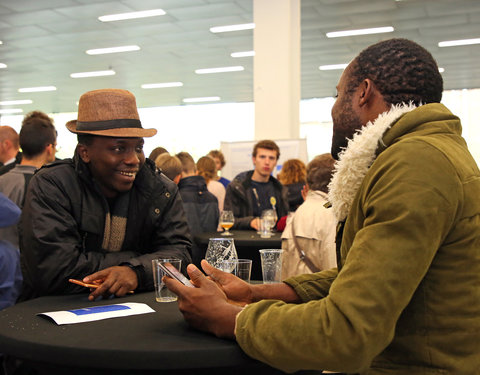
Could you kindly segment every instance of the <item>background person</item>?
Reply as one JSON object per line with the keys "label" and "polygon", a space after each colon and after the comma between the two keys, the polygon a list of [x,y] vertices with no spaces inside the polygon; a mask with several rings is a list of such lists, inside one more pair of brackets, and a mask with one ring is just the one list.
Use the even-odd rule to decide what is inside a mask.
{"label": "background person", "polygon": [[155,147],[157,148],[153,149],[148,158],[153,161],[155,162],[157,157],[161,155],[161,154],[168,153],[168,151],[163,147]]}
{"label": "background person", "polygon": [[[333,126],[332,155],[339,160],[329,187],[329,198],[339,225],[337,244],[340,257],[337,269],[293,277],[274,285],[249,285],[204,263],[205,272],[222,285],[223,291],[191,264],[188,270],[196,289],[188,288],[172,279],[166,279],[167,286],[179,296],[179,307],[190,325],[222,337],[234,338],[248,355],[287,372],[303,369],[327,370],[367,374],[477,374],[480,367],[480,347],[477,342],[480,329],[480,274],[479,250],[480,238],[480,172],[461,135],[461,121],[440,103],[444,85],[437,64],[429,52],[414,42],[403,39],[389,39],[366,48],[345,68],[337,87],[338,96],[332,111]],[[228,302],[227,298],[248,305],[243,308]]]}
{"label": "background person", "polygon": [[289,211],[294,212],[303,202],[302,191],[306,182],[306,167],[304,162],[298,159],[290,159],[284,162],[281,170],[277,176],[278,180],[287,188],[288,192]]}
{"label": "background person", "polygon": [[[21,289],[22,281],[22,275],[20,267],[20,257],[18,249],[14,247],[11,243],[3,238],[0,238],[0,310],[13,305],[18,297]],[[4,194],[0,193],[0,228],[8,227],[16,224],[20,218],[21,210],[14,202],[7,198]],[[1,363],[1,353],[0,355],[0,365]]]}
{"label": "background person", "polygon": [[208,156],[204,156],[199,159],[196,164],[197,170],[199,175],[205,179],[207,185],[207,189],[217,198],[218,204],[219,212],[222,212],[224,207],[224,202],[226,191],[224,186],[220,182],[215,180],[217,173],[215,162],[212,158]]}
{"label": "background person", "polygon": [[6,174],[9,170],[13,169],[15,165],[21,161],[21,154],[19,151],[19,137],[17,132],[11,127],[6,125],[4,126],[0,126],[0,161],[1,165],[0,170],[0,175]]}
{"label": "background person", "polygon": [[[191,234],[194,236],[199,233],[216,231],[219,221],[219,217],[218,200],[213,194],[209,192],[204,178],[198,175],[195,162],[191,155],[186,152],[181,152],[176,155],[182,164],[182,176],[178,185]],[[205,254],[203,250],[193,242],[192,253],[193,263],[199,265]]]}
{"label": "background person", "polygon": [[225,177],[221,176],[221,170],[225,167],[226,163],[226,161],[223,153],[219,150],[212,150],[206,155],[213,158],[215,162],[217,171],[216,179],[217,179],[226,189],[231,180],[226,179]]}
{"label": "background person", "polygon": [[282,277],[285,278],[300,274],[316,272],[336,267],[335,236],[337,223],[331,207],[325,207],[328,203],[327,199],[328,185],[331,179],[334,165],[334,160],[329,153],[316,156],[307,166],[306,184],[304,190],[306,195],[305,200],[294,213],[290,213],[287,220],[285,229],[282,234],[282,249],[284,249],[282,265]]}
{"label": "background person", "polygon": [[175,156],[173,156],[168,153],[162,153],[155,159],[155,163],[157,167],[161,169],[162,173],[164,173],[167,177],[178,185],[181,178],[182,172],[182,164],[179,158]]}
{"label": "background person", "polygon": [[225,210],[230,210],[234,212],[235,222],[232,229],[259,229],[260,217],[263,210],[270,209],[275,209],[278,219],[288,214],[288,206],[287,189],[275,178],[271,175],[277,163],[280,154],[280,150],[278,146],[274,141],[268,140],[263,140],[255,143],[252,154],[253,170],[243,172],[236,176],[234,180],[229,184],[227,188],[224,206]]}
{"label": "background person", "polygon": [[[26,191],[31,178],[37,169],[46,164],[55,161],[56,145],[56,139],[57,133],[53,124],[53,120],[44,113],[39,111],[35,111],[26,115],[23,120],[19,136],[19,142],[22,149],[22,158],[21,162],[8,172],[0,176],[0,191],[4,194],[21,208],[23,208]],[[18,249],[19,245],[18,230],[16,225],[0,228],[0,238],[7,240],[13,244]]]}
{"label": "background person", "polygon": [[22,267],[24,282],[21,300],[44,295],[77,293],[86,289],[68,282],[68,278],[81,279],[88,283],[97,283],[101,286],[90,293],[89,299],[93,300],[101,296],[121,296],[133,290],[154,290],[151,260],[160,257],[180,258],[185,266],[191,262],[191,242],[187,224],[177,186],[165,176],[159,173],[152,161],[146,160],[143,151],[143,137],[150,137],[157,133],[155,129],[142,129],[136,106],[135,98],[129,91],[116,89],[104,89],[87,92],[81,96],[78,108],[78,120],[67,123],[67,128],[78,136],[78,144],[73,158],[55,162],[41,168],[30,181],[20,226],[20,243]]}

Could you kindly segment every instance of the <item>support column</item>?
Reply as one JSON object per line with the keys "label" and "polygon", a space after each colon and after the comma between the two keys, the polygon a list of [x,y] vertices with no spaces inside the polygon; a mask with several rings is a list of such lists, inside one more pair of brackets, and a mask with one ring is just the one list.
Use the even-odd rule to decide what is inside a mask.
{"label": "support column", "polygon": [[301,35],[300,20],[300,0],[253,0],[254,7],[253,11],[255,27],[254,32],[254,91],[255,113],[255,139],[284,139],[299,138],[300,71],[300,39]]}

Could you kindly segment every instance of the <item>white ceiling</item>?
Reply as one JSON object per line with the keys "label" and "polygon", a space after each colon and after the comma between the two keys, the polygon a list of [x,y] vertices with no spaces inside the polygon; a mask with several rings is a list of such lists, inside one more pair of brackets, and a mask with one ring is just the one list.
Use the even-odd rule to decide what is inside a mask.
{"label": "white ceiling", "polygon": [[[38,109],[49,113],[60,112],[77,112],[76,103],[80,95],[88,90],[111,87],[128,89],[134,93],[139,107],[178,105],[187,97],[220,96],[223,102],[244,102],[253,100],[253,57],[232,58],[229,53],[253,49],[253,30],[214,34],[208,30],[213,26],[253,22],[253,0],[0,0],[0,63],[8,64],[6,69],[0,69],[0,100],[31,99],[34,103],[15,107],[27,111]],[[302,89],[302,98],[333,96],[340,71],[319,71],[318,65],[349,62],[363,48],[377,41],[392,37],[403,37],[415,40],[431,51],[441,67],[445,68],[443,75],[445,89],[480,88],[480,45],[444,48],[437,47],[439,41],[480,37],[480,0],[302,0]],[[104,23],[96,18],[102,15],[150,9],[161,8],[168,14],[159,17]],[[394,25],[395,33],[330,39],[325,36],[327,31]],[[91,56],[84,53],[88,49],[138,44],[142,50],[133,52]],[[194,73],[195,69],[243,64],[245,70],[240,72],[200,75]],[[70,78],[71,73],[105,69],[116,70],[116,76],[78,79]],[[184,87],[160,89],[140,89],[142,83],[181,81]],[[17,93],[20,87],[56,85],[57,91],[39,93]],[[4,105],[0,109],[13,107]]]}

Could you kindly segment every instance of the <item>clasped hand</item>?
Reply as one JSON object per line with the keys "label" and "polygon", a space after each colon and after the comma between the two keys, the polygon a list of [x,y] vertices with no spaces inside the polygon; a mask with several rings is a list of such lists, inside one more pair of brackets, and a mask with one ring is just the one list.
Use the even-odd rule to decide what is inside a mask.
{"label": "clasped hand", "polygon": [[164,277],[164,281],[167,287],[178,296],[178,305],[186,321],[192,326],[200,330],[212,333],[219,337],[228,338],[234,338],[235,320],[237,314],[242,310],[242,306],[253,301],[253,295],[249,284],[231,274],[223,272],[213,267],[203,259],[201,264],[202,268],[208,276],[207,278],[195,265],[191,264],[187,267],[187,271],[195,288],[190,288],[173,279],[168,277]]}

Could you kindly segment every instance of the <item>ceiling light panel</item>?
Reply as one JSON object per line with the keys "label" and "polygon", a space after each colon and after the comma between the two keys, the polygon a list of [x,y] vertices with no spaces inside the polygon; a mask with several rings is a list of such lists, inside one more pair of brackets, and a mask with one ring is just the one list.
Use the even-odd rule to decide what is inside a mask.
{"label": "ceiling light panel", "polygon": [[339,64],[325,65],[319,66],[319,69],[323,71],[328,70],[342,70],[344,69],[349,65],[345,63],[346,64]]}
{"label": "ceiling light panel", "polygon": [[473,39],[454,40],[450,41],[442,41],[438,43],[438,46],[441,47],[463,46],[466,45],[480,44],[480,38],[475,38]]}
{"label": "ceiling light panel", "polygon": [[229,67],[209,68],[203,69],[199,69],[195,70],[196,75],[197,74],[204,74],[221,73],[228,72],[241,71],[245,70],[243,66],[233,66]]}
{"label": "ceiling light panel", "polygon": [[223,26],[211,27],[210,30],[213,33],[217,33],[228,32],[245,30],[254,29],[255,25],[254,23],[249,23],[245,24],[227,25]]}
{"label": "ceiling light panel", "polygon": [[255,51],[244,51],[242,52],[237,52],[231,53],[231,57],[237,58],[244,57],[250,57],[255,56]]}
{"label": "ceiling light panel", "polygon": [[82,72],[74,73],[70,74],[70,77],[73,78],[86,78],[90,77],[109,76],[117,74],[112,70],[106,70],[104,71],[100,71]]}
{"label": "ceiling light panel", "polygon": [[393,30],[395,29],[391,26],[386,26],[388,27],[369,28],[365,29],[349,30],[330,32],[326,33],[326,36],[329,38],[343,37],[350,36],[364,35],[371,34],[387,33],[395,31]]}
{"label": "ceiling light panel", "polygon": [[221,98],[217,96],[213,96],[215,97],[206,97],[188,98],[184,98],[183,101],[185,103],[191,103],[206,102],[219,101]]}
{"label": "ceiling light panel", "polygon": [[179,87],[183,86],[183,83],[181,82],[167,82],[163,83],[159,83],[143,84],[142,83],[141,88],[146,89],[165,88],[175,87]]}
{"label": "ceiling light panel", "polygon": [[24,111],[21,109],[0,109],[0,114],[9,114],[20,113]]}
{"label": "ceiling light panel", "polygon": [[163,9],[154,9],[152,10],[133,12],[116,14],[100,16],[98,19],[103,22],[108,22],[125,20],[150,17],[166,15],[166,13]]}
{"label": "ceiling light panel", "polygon": [[137,51],[141,48],[137,45],[130,45],[128,46],[122,46],[105,48],[95,49],[90,49],[85,52],[89,55],[97,55],[104,54],[117,53],[124,52]]}
{"label": "ceiling light panel", "polygon": [[7,68],[7,65],[3,63],[0,63],[0,68]]}
{"label": "ceiling light panel", "polygon": [[54,86],[42,86],[38,87],[22,88],[18,89],[18,92],[22,93],[33,92],[56,91],[54,90],[58,89]]}
{"label": "ceiling light panel", "polygon": [[4,101],[0,101],[0,105],[18,105],[27,104],[31,104],[33,103],[32,100],[28,100],[26,99],[24,100],[18,100]]}

